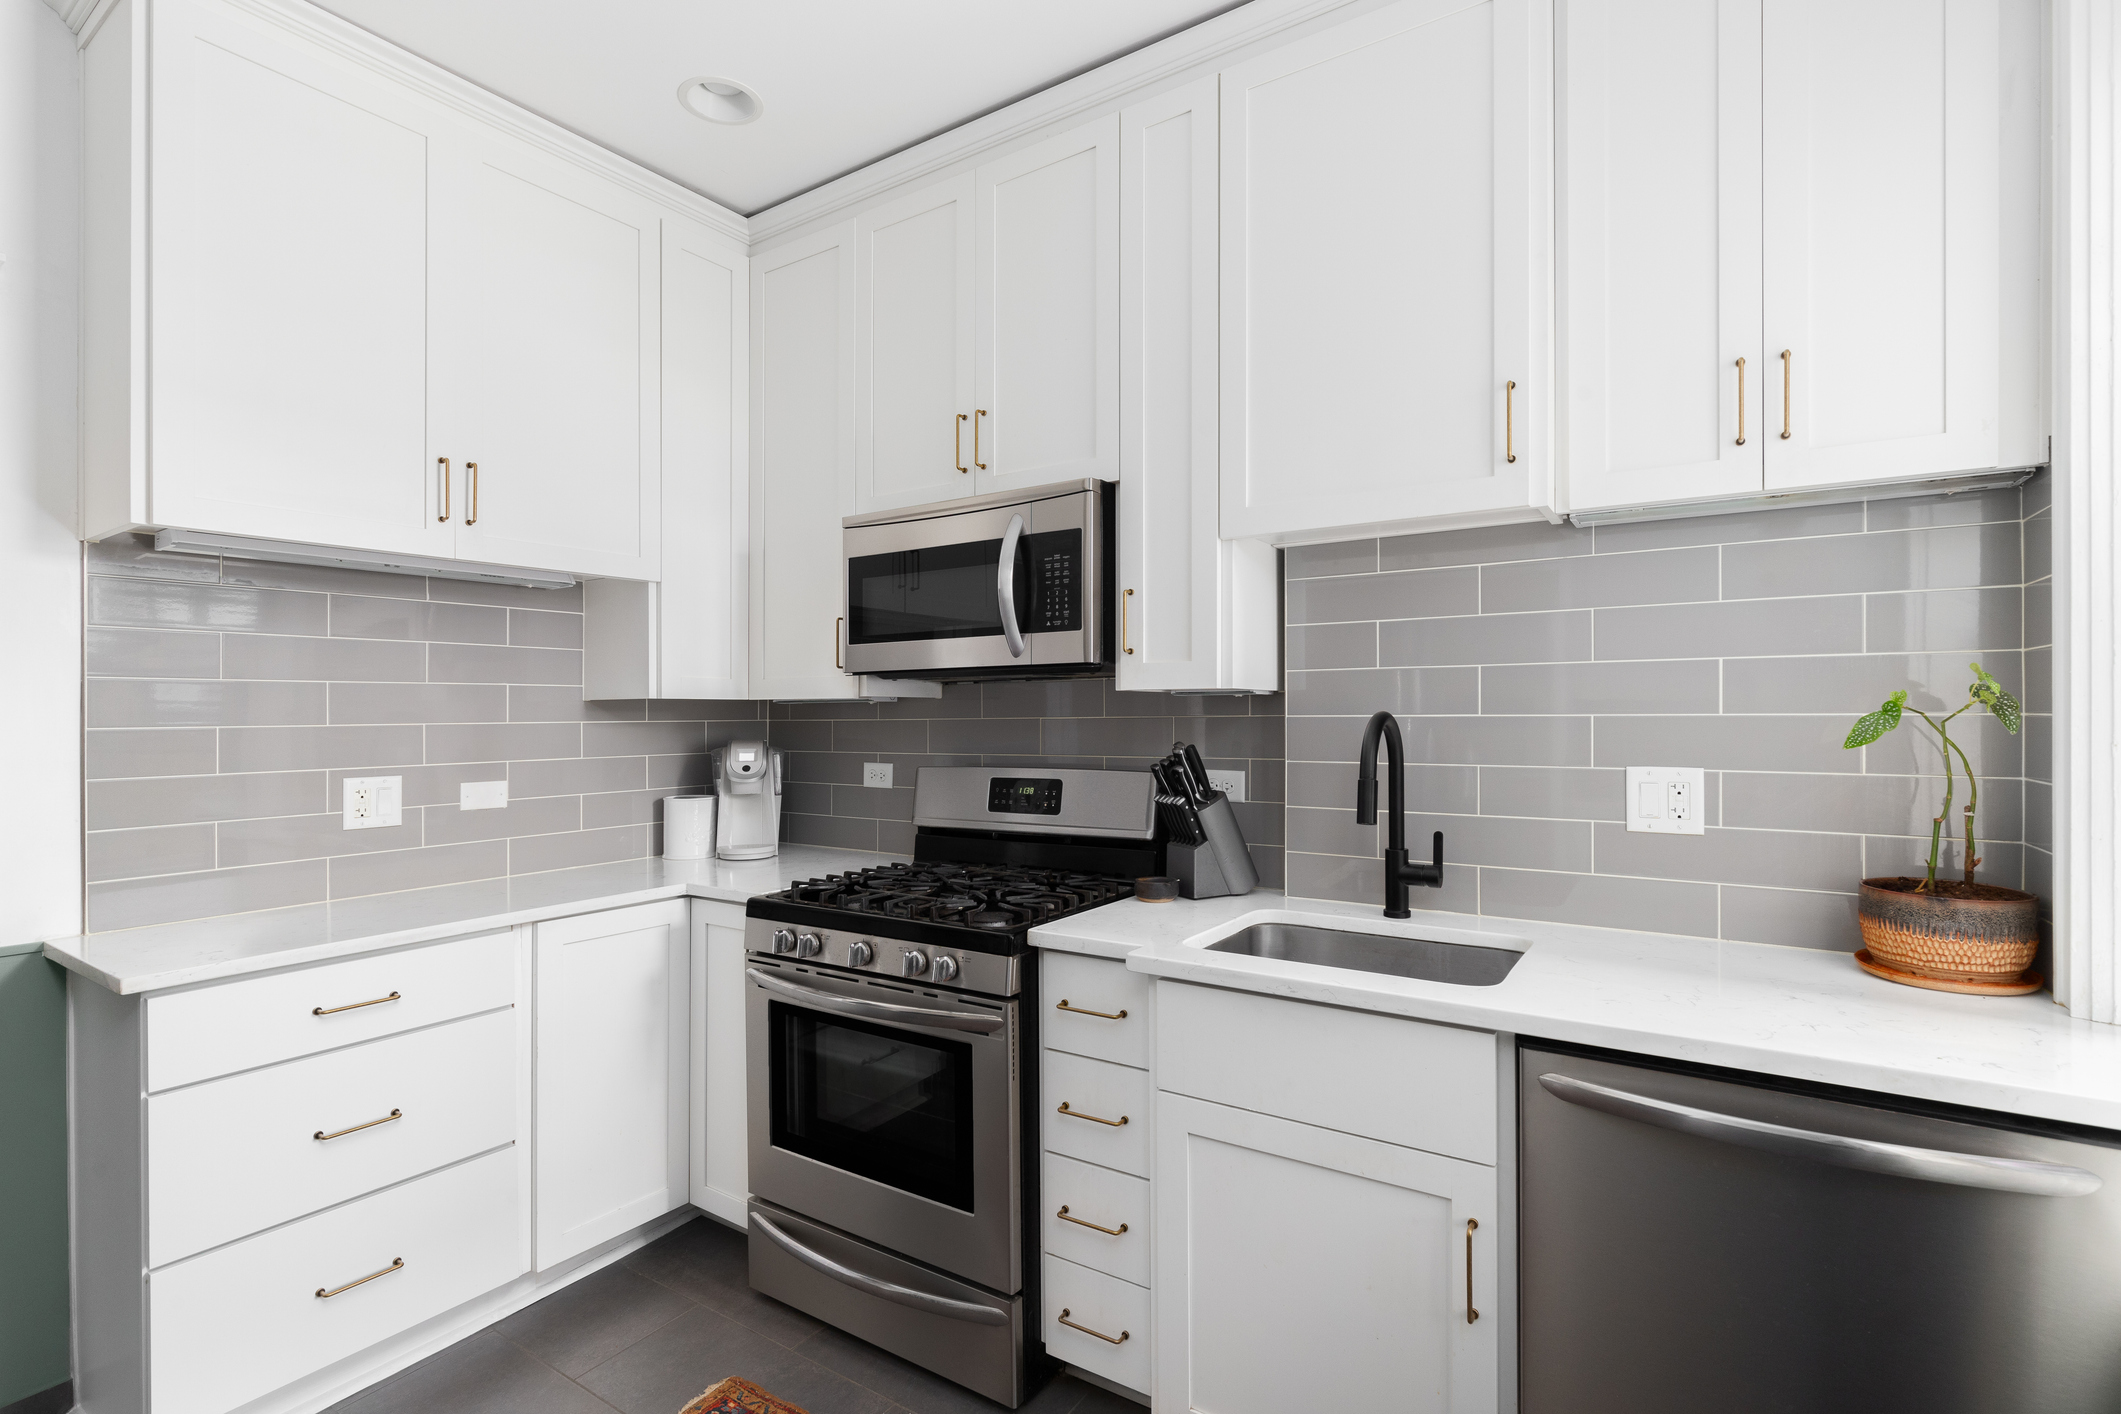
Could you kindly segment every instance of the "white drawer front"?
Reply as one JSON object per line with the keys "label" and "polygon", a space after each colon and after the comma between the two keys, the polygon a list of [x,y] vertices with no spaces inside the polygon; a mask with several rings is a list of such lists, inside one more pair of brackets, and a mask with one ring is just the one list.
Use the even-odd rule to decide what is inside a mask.
{"label": "white drawer front", "polygon": [[[510,1148],[150,1274],[149,1298],[152,1335],[151,1400],[155,1414],[221,1414],[516,1278],[524,1271],[518,1206],[517,1149]],[[316,1296],[377,1272],[388,1273],[328,1298]]]}
{"label": "white drawer front", "polygon": [[162,1090],[511,1004],[515,1001],[514,936],[500,932],[147,998],[148,1089]]}
{"label": "white drawer front", "polygon": [[[1042,1157],[1042,1248],[1046,1252],[1142,1286],[1150,1285],[1150,1191],[1148,1181],[1049,1152]],[[1116,1234],[1100,1229],[1123,1229]]]}
{"label": "white drawer front", "polygon": [[1048,1352],[1057,1358],[1147,1395],[1151,1384],[1150,1294],[1147,1289],[1048,1254],[1044,1259],[1043,1336]]}
{"label": "white drawer front", "polygon": [[148,1099],[149,1167],[149,1265],[153,1268],[508,1142],[516,1137],[516,1010],[510,1009],[152,1096]]}
{"label": "white drawer front", "polygon": [[1045,1149],[1146,1178],[1149,1173],[1152,1091],[1148,1072],[1046,1049],[1042,1055],[1042,1123]]}
{"label": "white drawer front", "polygon": [[1121,961],[1048,951],[1042,955],[1042,988],[1046,1000],[1042,1018],[1042,1044],[1055,1049],[1143,1068],[1152,1064],[1155,978],[1129,971]]}
{"label": "white drawer front", "polygon": [[1493,1165],[1497,1160],[1498,1072],[1494,1034],[1243,992],[1167,982],[1160,984],[1156,1083],[1161,1089],[1475,1162]]}

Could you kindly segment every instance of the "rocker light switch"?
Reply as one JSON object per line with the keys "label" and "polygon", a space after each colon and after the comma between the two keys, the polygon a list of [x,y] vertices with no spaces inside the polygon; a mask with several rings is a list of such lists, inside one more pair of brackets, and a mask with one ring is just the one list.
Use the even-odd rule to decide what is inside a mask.
{"label": "rocker light switch", "polygon": [[1701,806],[1704,795],[1704,772],[1701,768],[1631,767],[1627,769],[1626,826],[1630,832],[1704,834]]}

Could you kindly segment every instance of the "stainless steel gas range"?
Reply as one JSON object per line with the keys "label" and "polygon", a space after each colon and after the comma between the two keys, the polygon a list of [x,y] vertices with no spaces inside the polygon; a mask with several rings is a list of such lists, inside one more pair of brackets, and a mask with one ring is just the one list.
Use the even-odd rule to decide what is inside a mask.
{"label": "stainless steel gas range", "polygon": [[749,903],[746,928],[751,1286],[1013,1408],[1032,1392],[1039,1326],[1036,1247],[1037,968],[1026,938],[1031,927],[1131,895],[1134,877],[1161,872],[1150,779],[1145,773],[924,767],[916,789],[916,860],[807,882]]}

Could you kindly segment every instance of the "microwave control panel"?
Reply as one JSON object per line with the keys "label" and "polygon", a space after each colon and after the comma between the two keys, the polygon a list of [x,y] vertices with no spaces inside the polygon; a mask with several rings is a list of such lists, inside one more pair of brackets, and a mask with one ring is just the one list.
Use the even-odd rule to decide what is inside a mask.
{"label": "microwave control panel", "polygon": [[1024,617],[1029,632],[1074,631],[1081,627],[1082,582],[1082,532],[1074,529],[1027,536],[1033,580],[1031,612]]}

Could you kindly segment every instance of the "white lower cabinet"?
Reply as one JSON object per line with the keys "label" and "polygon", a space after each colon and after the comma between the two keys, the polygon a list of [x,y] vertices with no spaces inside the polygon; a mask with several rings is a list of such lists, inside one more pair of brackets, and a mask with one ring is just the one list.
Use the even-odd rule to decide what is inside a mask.
{"label": "white lower cabinet", "polygon": [[747,1223],[748,1179],[747,1079],[745,1034],[744,913],[742,905],[697,901],[692,904],[691,943],[692,1044],[691,1095],[691,1201],[706,1212],[741,1227]]}
{"label": "white lower cabinet", "polygon": [[1135,1390],[1147,1392],[1151,1384],[1151,1294],[1148,1289],[1049,1254],[1043,1260],[1043,1338],[1048,1351],[1054,1357]]}
{"label": "white lower cabinet", "polygon": [[520,1247],[516,1153],[511,1147],[150,1274],[148,1290],[152,1345],[151,1401],[154,1414],[221,1414],[512,1280],[524,1270]]}

